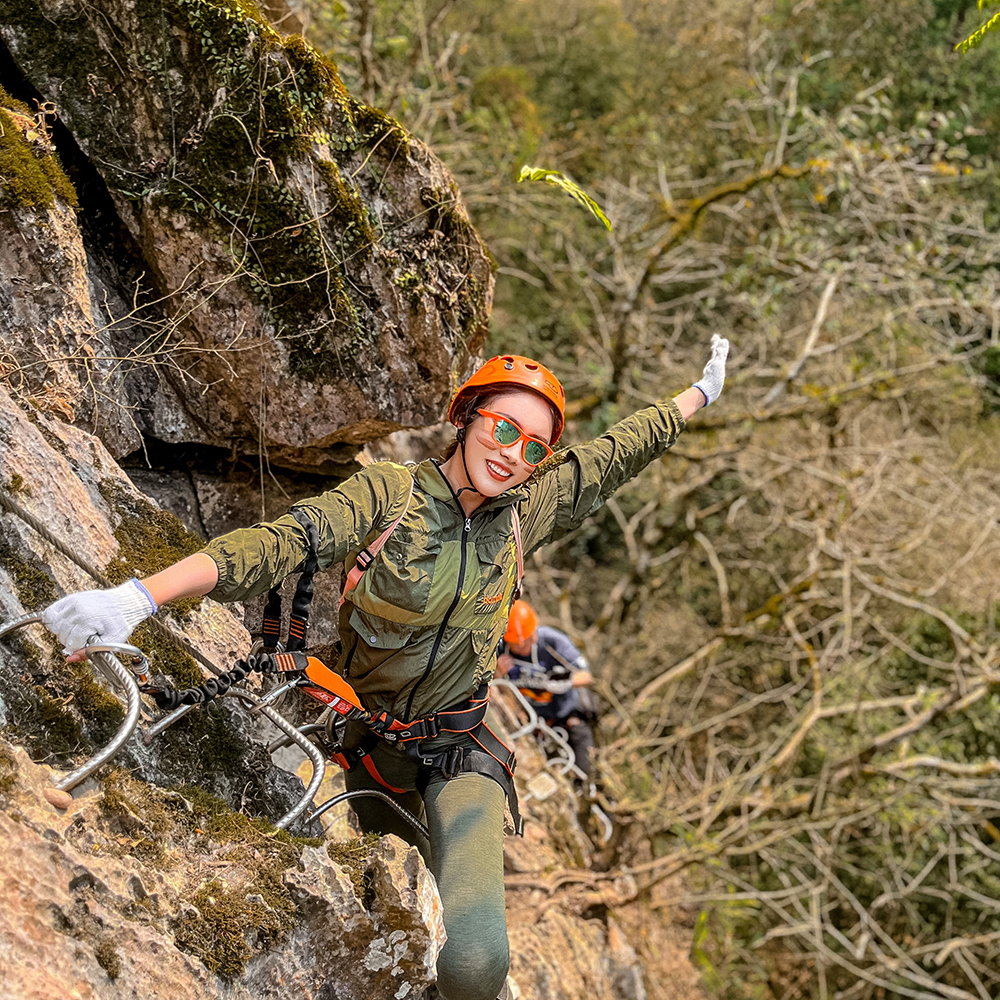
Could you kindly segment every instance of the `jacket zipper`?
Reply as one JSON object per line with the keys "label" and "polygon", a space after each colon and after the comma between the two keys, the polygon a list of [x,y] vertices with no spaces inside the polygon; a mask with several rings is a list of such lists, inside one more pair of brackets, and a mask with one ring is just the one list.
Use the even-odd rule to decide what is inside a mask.
{"label": "jacket zipper", "polygon": [[407,702],[404,721],[410,721],[412,705],[418,689],[428,676],[433,666],[449,620],[461,598],[466,569],[468,536],[471,530],[471,518],[466,516],[461,542],[460,571],[455,595],[440,626],[430,653],[427,665],[422,675],[413,688]]}

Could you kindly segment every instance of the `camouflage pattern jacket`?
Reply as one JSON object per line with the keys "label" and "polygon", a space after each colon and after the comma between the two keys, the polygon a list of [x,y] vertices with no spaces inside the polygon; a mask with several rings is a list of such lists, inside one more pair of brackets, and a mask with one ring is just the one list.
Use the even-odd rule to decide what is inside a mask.
{"label": "camouflage pattern jacket", "polygon": [[[370,710],[384,710],[406,722],[463,701],[491,676],[516,586],[517,556],[512,528],[512,508],[518,508],[524,555],[577,527],[623,485],[673,444],[685,423],[675,403],[668,398],[635,413],[587,444],[569,447],[542,464],[526,483],[490,500],[467,517],[435,461],[409,467],[387,462],[372,464],[331,491],[294,505],[316,523],[320,535],[319,570],[341,562],[352,566],[358,552],[394,521],[405,507],[411,476],[414,490],[402,520],[341,608],[339,626],[343,650],[336,669],[349,680]],[[231,532],[210,542],[204,550],[219,567],[219,582],[209,596],[223,602],[255,597],[302,567],[309,544],[304,529],[290,514],[273,522]]]}

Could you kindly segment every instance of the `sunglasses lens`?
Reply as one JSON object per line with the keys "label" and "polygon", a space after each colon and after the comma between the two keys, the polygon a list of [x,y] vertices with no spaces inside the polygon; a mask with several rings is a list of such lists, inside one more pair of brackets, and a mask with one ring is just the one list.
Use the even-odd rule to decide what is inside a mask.
{"label": "sunglasses lens", "polygon": [[521,436],[520,430],[513,424],[505,420],[500,419],[496,421],[493,434],[494,439],[501,445],[509,445],[518,440]]}
{"label": "sunglasses lens", "polygon": [[542,444],[536,441],[529,440],[526,441],[523,453],[524,460],[531,465],[536,465],[542,462],[545,458],[547,454],[546,450]]}

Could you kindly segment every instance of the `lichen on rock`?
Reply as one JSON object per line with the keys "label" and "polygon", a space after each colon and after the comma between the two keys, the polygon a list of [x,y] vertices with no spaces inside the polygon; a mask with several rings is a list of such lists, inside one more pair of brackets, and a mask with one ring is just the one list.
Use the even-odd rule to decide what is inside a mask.
{"label": "lichen on rock", "polygon": [[[111,996],[109,980],[126,996],[168,996],[181,1000],[250,1000],[287,994],[287,983],[295,981],[305,996],[335,987],[339,997],[391,1000],[405,984],[407,995],[419,995],[433,979],[433,964],[398,966],[397,976],[365,967],[363,957],[383,915],[377,907],[369,914],[355,895],[351,882],[313,841],[297,840],[267,824],[238,815],[197,788],[155,789],[114,770],[91,791],[79,791],[64,812],[53,808],[42,795],[52,773],[0,739],[0,834],[6,847],[0,858],[0,884],[13,887],[0,911],[0,935],[19,959],[5,967],[4,996]],[[416,941],[439,940],[416,908],[408,918],[407,935]],[[336,947],[307,965],[308,941],[333,940]],[[389,838],[373,846],[374,857],[395,849]],[[17,780],[4,782],[9,771]]]}

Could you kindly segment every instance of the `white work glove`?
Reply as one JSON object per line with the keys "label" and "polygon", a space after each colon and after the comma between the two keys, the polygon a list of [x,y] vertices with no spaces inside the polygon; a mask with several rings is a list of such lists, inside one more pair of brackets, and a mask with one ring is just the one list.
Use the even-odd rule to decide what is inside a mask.
{"label": "white work glove", "polygon": [[721,393],[725,378],[725,367],[730,345],[728,339],[721,337],[717,334],[713,334],[711,341],[711,356],[705,367],[701,379],[692,386],[699,389],[705,397],[707,405],[716,400]]}
{"label": "white work glove", "polygon": [[95,637],[98,643],[124,643],[138,625],[157,611],[157,605],[144,586],[135,578],[114,589],[86,591],[71,594],[50,605],[42,614],[42,621],[56,636],[63,645],[64,654],[69,655],[83,648]]}

